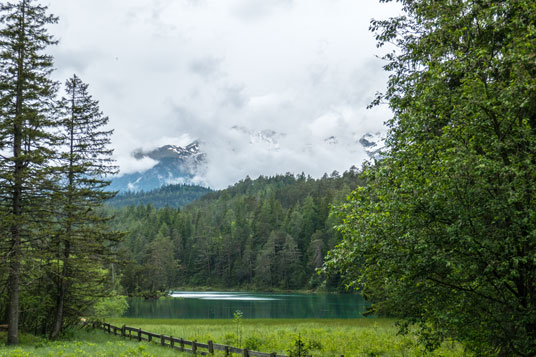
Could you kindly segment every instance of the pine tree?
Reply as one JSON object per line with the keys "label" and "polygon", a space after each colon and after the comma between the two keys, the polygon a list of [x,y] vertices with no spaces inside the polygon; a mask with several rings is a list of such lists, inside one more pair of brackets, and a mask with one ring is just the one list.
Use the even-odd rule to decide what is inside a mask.
{"label": "pine tree", "polygon": [[14,3],[0,3],[0,95],[0,193],[2,200],[0,201],[2,238],[2,254],[5,258],[8,269],[7,286],[8,298],[6,312],[6,318],[9,325],[7,344],[18,344],[20,292],[24,277],[23,270],[24,261],[30,259],[31,245],[40,241],[39,232],[47,231],[42,228],[47,216],[43,202],[50,193],[48,163],[53,154],[51,147],[55,139],[50,128],[56,125],[51,109],[56,90],[56,83],[49,78],[53,66],[51,57],[42,52],[49,46],[56,43],[47,32],[46,26],[57,21],[56,17],[46,14],[46,7],[35,4],[33,0],[21,0]]}
{"label": "pine tree", "polygon": [[106,277],[100,271],[105,263],[113,259],[111,248],[119,236],[116,232],[108,230],[106,223],[110,219],[99,210],[104,200],[114,197],[115,193],[105,190],[109,183],[106,176],[116,173],[117,169],[111,156],[112,152],[109,148],[111,132],[104,129],[109,119],[100,111],[98,103],[88,93],[88,85],[84,83],[75,75],[67,81],[65,86],[67,97],[62,98],[59,105],[62,115],[64,152],[62,154],[61,187],[56,198],[60,208],[58,221],[59,231],[53,244],[56,267],[55,282],[57,287],[55,321],[51,335],[54,339],[62,330],[66,318],[77,319],[91,304],[95,297],[104,293],[102,280]]}

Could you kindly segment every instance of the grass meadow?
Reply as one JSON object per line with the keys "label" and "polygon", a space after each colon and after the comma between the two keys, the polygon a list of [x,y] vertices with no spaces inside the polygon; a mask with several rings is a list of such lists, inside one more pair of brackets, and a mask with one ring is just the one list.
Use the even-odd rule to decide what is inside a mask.
{"label": "grass meadow", "polygon": [[[303,342],[309,353],[314,356],[443,356],[467,356],[460,345],[455,343],[444,343],[439,350],[429,353],[424,350],[413,335],[399,336],[393,320],[387,319],[257,319],[221,320],[138,319],[133,318],[113,318],[106,321],[118,326],[125,325],[140,328],[147,331],[205,343],[209,340],[223,344],[265,352],[275,352],[286,355],[294,347],[298,338]],[[102,331],[72,329],[59,341],[50,341],[29,335],[23,335],[21,346],[4,348],[6,338],[5,333],[0,334],[0,356],[156,356],[160,357],[182,355],[178,352],[152,343],[124,340],[117,336],[110,336]]]}
{"label": "grass meadow", "polygon": [[33,336],[33,335],[21,334],[20,345],[13,347],[6,347],[5,343],[7,339],[5,332],[0,332],[0,356],[23,357],[43,356],[52,357],[60,356],[69,357],[87,356],[98,357],[157,356],[162,357],[173,356],[177,357],[178,353],[155,344],[139,343],[134,341],[124,340],[113,336],[109,336],[103,331],[92,330],[70,329],[63,338],[57,341],[49,341],[43,338]]}

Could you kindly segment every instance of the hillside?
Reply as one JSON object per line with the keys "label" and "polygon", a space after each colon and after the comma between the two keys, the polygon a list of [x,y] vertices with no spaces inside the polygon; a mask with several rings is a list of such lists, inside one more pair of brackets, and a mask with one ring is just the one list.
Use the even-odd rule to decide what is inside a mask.
{"label": "hillside", "polygon": [[[330,205],[342,202],[353,188],[362,183],[357,170],[350,170],[341,175],[335,172],[320,179],[313,179],[302,174],[297,176],[290,174],[271,177],[248,178],[225,190],[209,193],[182,209],[168,207],[157,209],[152,206],[132,206],[116,210],[115,228],[128,232],[120,248],[127,262],[122,271],[122,284],[129,293],[153,292],[179,286],[207,286],[231,288],[268,289],[292,289],[317,288],[323,281],[316,273],[316,269],[321,266],[325,255],[339,240],[339,235],[332,227],[338,223],[338,218],[330,214]],[[336,288],[339,281],[327,282],[328,287]]]}
{"label": "hillside", "polygon": [[161,208],[167,206],[174,208],[180,208],[213,191],[210,189],[205,187],[193,185],[178,184],[176,185],[169,185],[153,190],[146,192],[127,192],[121,193],[106,202],[107,205],[117,208],[135,205],[147,205],[149,204],[156,208]]}
{"label": "hillside", "polygon": [[166,185],[184,184],[188,184],[192,185],[200,181],[194,180],[197,176],[202,175],[206,169],[206,154],[200,150],[199,142],[195,141],[190,144],[183,147],[175,145],[167,145],[159,147],[149,151],[144,151],[141,149],[134,150],[131,154],[135,160],[150,159],[156,164],[152,167],[144,171],[125,174],[112,179],[109,189],[113,191],[118,191],[122,193],[129,192],[152,191]]}

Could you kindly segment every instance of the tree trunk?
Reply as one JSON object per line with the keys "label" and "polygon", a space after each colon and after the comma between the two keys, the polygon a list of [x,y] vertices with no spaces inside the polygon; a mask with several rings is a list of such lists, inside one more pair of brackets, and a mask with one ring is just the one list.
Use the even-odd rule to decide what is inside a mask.
{"label": "tree trunk", "polygon": [[63,262],[62,271],[60,278],[59,291],[56,308],[56,313],[53,331],[52,332],[50,337],[54,339],[58,337],[63,328],[64,315],[65,299],[66,293],[68,289],[67,280],[70,276],[70,271],[69,267],[70,263],[70,243],[72,232],[73,209],[74,189],[74,164],[73,160],[74,152],[74,139],[75,117],[75,110],[76,104],[75,100],[76,86],[73,86],[71,100],[71,112],[69,130],[69,162],[67,176],[68,174],[67,211],[67,226],[65,232],[65,237],[61,238],[64,242]]}
{"label": "tree trunk", "polygon": [[8,285],[8,291],[9,301],[7,317],[8,315],[8,334],[7,345],[13,345],[18,344],[19,341],[18,336],[19,314],[19,295],[20,273],[20,258],[21,254],[20,243],[20,235],[12,236],[12,248],[10,254]]}
{"label": "tree trunk", "polygon": [[56,339],[59,335],[62,329],[63,325],[63,314],[64,308],[65,290],[65,280],[62,276],[60,283],[59,290],[59,294],[56,305],[56,311],[53,329],[51,335],[50,334],[51,339]]}
{"label": "tree trunk", "polygon": [[[14,124],[13,149],[13,156],[15,164],[14,169],[14,182],[12,194],[12,208],[13,222],[11,225],[11,248],[9,253],[9,260],[8,293],[9,299],[8,314],[8,334],[7,345],[13,345],[18,344],[19,340],[18,336],[19,322],[19,294],[21,270],[22,251],[21,242],[21,224],[20,219],[22,215],[22,194],[24,163],[21,157],[22,151],[23,132],[22,128],[24,124],[22,115],[23,99],[23,72],[25,52],[24,45],[18,49],[17,79],[16,90],[16,108]],[[21,26],[19,35],[21,38],[21,43],[24,43],[25,31],[25,8],[26,2],[22,1],[22,7]]]}
{"label": "tree trunk", "polygon": [[62,272],[60,279],[59,288],[59,292],[57,301],[56,306],[56,313],[55,317],[54,326],[51,335],[51,339],[57,339],[63,329],[64,315],[64,309],[65,305],[66,293],[68,289],[68,285],[67,280],[70,275],[69,263],[70,249],[70,244],[69,240],[65,240],[65,247],[63,263]]}
{"label": "tree trunk", "polygon": [[[8,287],[9,304],[8,309],[8,344],[18,344],[19,303],[19,290],[21,270],[22,249],[21,246],[21,225],[20,220],[22,213],[22,176],[24,168],[21,157],[22,139],[22,120],[17,113],[14,128],[15,130],[13,151],[15,160],[14,175],[14,185],[12,193],[12,208],[13,222],[11,225],[11,246],[8,255],[9,266]],[[22,104],[22,89],[20,89],[21,97],[17,96],[17,109],[21,108]]]}

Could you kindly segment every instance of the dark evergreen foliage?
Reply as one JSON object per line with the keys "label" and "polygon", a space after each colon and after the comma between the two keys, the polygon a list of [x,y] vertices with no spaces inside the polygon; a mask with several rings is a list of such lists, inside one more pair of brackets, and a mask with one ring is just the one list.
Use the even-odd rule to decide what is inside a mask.
{"label": "dark evergreen foliage", "polygon": [[[121,248],[128,263],[122,271],[122,283],[130,294],[148,293],[180,286],[205,286],[233,288],[268,289],[291,289],[318,288],[323,282],[315,270],[322,265],[324,254],[340,240],[333,228],[337,219],[329,214],[331,204],[343,201],[351,190],[362,182],[356,169],[342,174],[316,180],[302,175],[295,176],[291,174],[269,177],[262,176],[255,180],[248,178],[225,190],[209,193],[181,210],[168,207],[157,209],[152,206],[132,206],[115,211],[117,229],[128,232]],[[338,280],[328,281],[326,287],[337,288]]]}
{"label": "dark evergreen foliage", "polygon": [[112,152],[109,148],[112,131],[105,131],[108,120],[99,109],[98,102],[92,99],[87,90],[88,86],[75,75],[65,83],[66,96],[59,103],[62,126],[62,148],[57,189],[53,196],[56,212],[57,222],[54,226],[55,233],[49,245],[50,257],[47,266],[49,277],[56,288],[50,292],[55,302],[55,315],[50,328],[52,337],[56,339],[65,326],[73,323],[88,310],[97,298],[106,294],[104,281],[109,277],[101,272],[102,267],[112,263],[114,242],[118,240],[119,234],[110,230],[107,223],[110,219],[99,209],[104,201],[114,196],[114,192],[105,191],[110,182],[106,177],[118,172],[111,157]]}
{"label": "dark evergreen foliage", "polygon": [[57,84],[48,77],[53,67],[51,56],[44,54],[44,50],[55,42],[46,30],[46,26],[57,21],[55,17],[46,14],[46,8],[37,4],[32,0],[22,0],[15,3],[0,3],[0,103],[0,242],[0,277],[3,283],[7,281],[7,291],[3,297],[0,312],[5,314],[8,325],[8,344],[17,344],[20,312],[25,311],[30,307],[23,303],[25,296],[22,288],[30,278],[27,273],[40,264],[38,249],[47,238],[47,228],[51,218],[49,200],[52,187],[49,164],[54,155],[52,147],[55,143],[54,128],[57,124],[53,112],[53,105]]}
{"label": "dark evergreen foliage", "polygon": [[110,232],[100,209],[101,201],[114,195],[103,190],[107,183],[104,177],[114,171],[109,158],[109,132],[99,130],[107,121],[86,91],[86,86],[76,76],[67,83],[69,98],[58,103],[57,84],[49,78],[53,69],[52,58],[44,53],[48,46],[56,43],[47,32],[47,26],[56,22],[56,17],[46,14],[47,8],[31,0],[0,3],[0,266],[0,322],[8,324],[8,344],[18,344],[20,330],[30,331],[36,334],[50,334],[55,338],[66,325],[78,322],[81,315],[89,312],[95,296],[103,296],[111,287],[102,283],[108,274],[105,263],[110,256],[109,241],[117,239],[117,234]]}
{"label": "dark evergreen foliage", "polygon": [[170,207],[175,208],[181,208],[188,204],[213,191],[213,190],[201,186],[182,184],[164,186],[158,189],[145,192],[128,192],[119,194],[112,198],[106,201],[106,204],[116,208],[134,205],[147,205],[149,204],[156,208]]}

